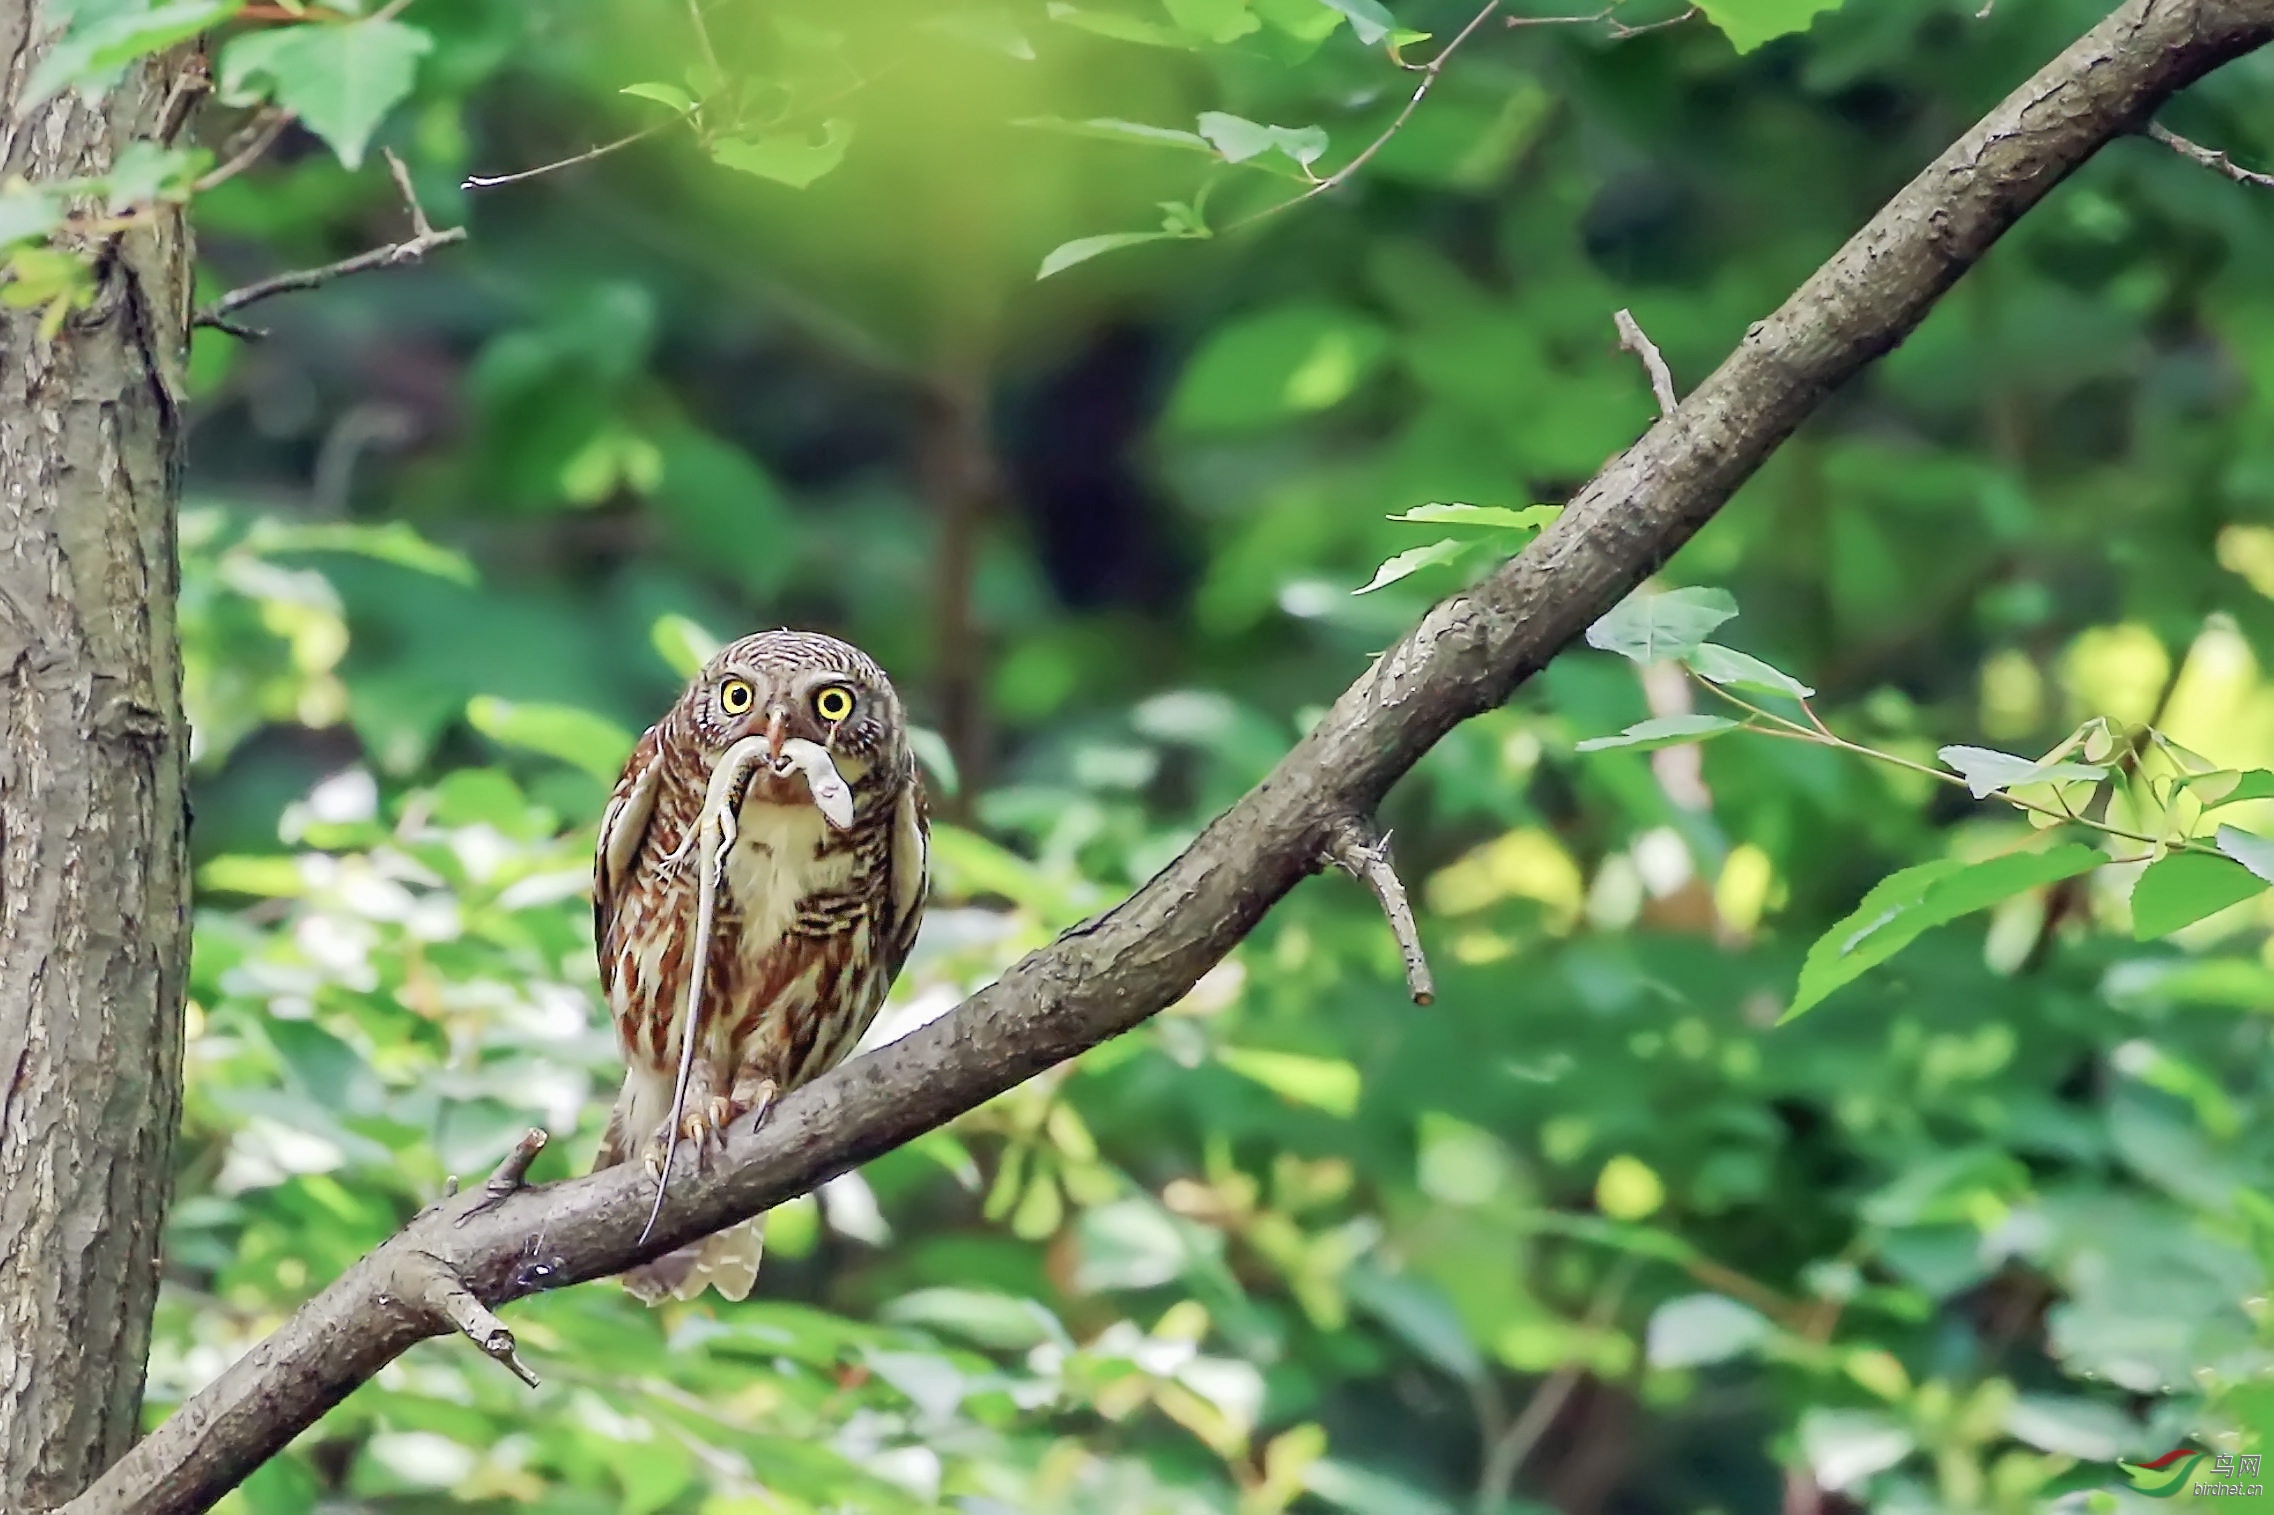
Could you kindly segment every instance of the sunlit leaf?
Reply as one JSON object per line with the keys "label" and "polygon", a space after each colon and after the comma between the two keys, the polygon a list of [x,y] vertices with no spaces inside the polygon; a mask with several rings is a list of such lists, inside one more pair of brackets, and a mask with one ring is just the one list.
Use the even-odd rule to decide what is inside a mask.
{"label": "sunlit leaf", "polygon": [[1424,568],[1449,562],[1462,555],[1472,546],[1472,542],[1448,538],[1401,552],[1380,564],[1371,580],[1352,593],[1365,594],[1407,577]]}
{"label": "sunlit leaf", "polygon": [[1690,1294],[1667,1300],[1652,1313],[1646,1331],[1645,1357],[1652,1367],[1666,1369],[1690,1368],[1728,1361],[1751,1351],[1773,1336],[1774,1326],[1756,1310],[1718,1294]]}
{"label": "sunlit leaf", "polygon": [[1781,1018],[1786,1022],[1809,1010],[1833,992],[1896,955],[1927,930],[1991,906],[2020,893],[2087,872],[2108,860],[2093,847],[2073,842],[2044,852],[2016,852],[1976,864],[1943,858],[1898,871],[1875,886],[1853,912],[1819,938],[1807,954],[1792,1003]]}
{"label": "sunlit leaf", "polygon": [[1216,152],[1206,139],[1192,132],[1109,118],[1077,120],[1047,116],[1021,118],[1011,123],[1018,126],[1099,140],[1143,145],[1172,147],[1211,156]]}
{"label": "sunlit leaf", "polygon": [[25,112],[68,86],[94,95],[107,91],[126,64],[178,44],[226,20],[241,8],[242,0],[179,0],[175,3],[123,10],[86,7],[57,41],[46,50],[25,85],[18,109]]}
{"label": "sunlit leaf", "polygon": [[1319,1108],[1345,1118],[1355,1113],[1361,1090],[1360,1071],[1348,1062],[1263,1049],[1223,1047],[1215,1053],[1221,1064],[1291,1100]]}
{"label": "sunlit leaf", "polygon": [[1242,163],[1274,150],[1306,167],[1317,160],[1328,148],[1327,132],[1317,126],[1294,128],[1265,125],[1223,112],[1203,112],[1198,118],[1199,132],[1227,162]]}
{"label": "sunlit leaf", "polygon": [[1217,45],[1228,43],[1259,29],[1261,23],[1252,13],[1246,0],[1164,0],[1165,8],[1179,27]]}
{"label": "sunlit leaf", "polygon": [[467,719],[479,731],[502,744],[544,754],[576,766],[607,785],[613,785],[634,743],[631,734],[592,712],[569,706],[512,702],[483,695],[468,703]]}
{"label": "sunlit leaf", "polygon": [[2215,842],[2220,851],[2240,864],[2262,880],[2274,883],[2274,841],[2224,824],[2216,829]]}
{"label": "sunlit leaf", "polygon": [[2274,771],[2263,769],[2238,770],[2226,769],[2204,774],[2183,776],[2177,783],[2200,801],[2205,811],[2231,804],[2274,799]]}
{"label": "sunlit leaf", "polygon": [[1562,506],[1538,505],[1516,508],[1453,503],[1420,505],[1392,516],[1388,519],[1410,522],[1511,530],[1535,530],[1543,528],[1561,514]]}
{"label": "sunlit leaf", "polygon": [[2197,852],[2175,852],[2151,864],[2136,881],[2131,897],[2134,937],[2143,941],[2157,939],[2237,903],[2262,893],[2268,886],[2267,881],[2230,860]]}
{"label": "sunlit leaf", "polygon": [[1637,592],[1587,629],[1587,644],[1645,664],[1688,656],[1714,629],[1738,614],[1735,600],[1724,590],[1713,588],[1687,588],[1657,593]]}
{"label": "sunlit leaf", "polygon": [[695,108],[696,100],[679,86],[664,82],[650,81],[624,86],[620,93],[660,103],[681,114],[686,114]]}
{"label": "sunlit leaf", "polygon": [[2103,766],[2068,762],[2034,760],[1985,748],[1966,746],[1948,746],[1938,749],[1937,757],[1965,779],[1970,793],[1978,800],[1998,791],[2036,783],[2098,780],[2107,777],[2108,769]]}
{"label": "sunlit leaf", "polygon": [[1808,29],[1819,14],[1839,8],[1840,0],[1700,0],[1699,9],[1726,35],[1739,53],[1750,52],[1779,36]]}
{"label": "sunlit leaf", "polygon": [[359,167],[371,137],[390,110],[412,91],[419,59],[433,48],[433,38],[426,30],[389,19],[374,18],[335,24],[300,24],[247,33],[230,41],[221,54],[221,86],[224,96],[242,103],[262,92],[293,113],[332,148],[344,167]]}
{"label": "sunlit leaf", "polygon": [[1683,662],[1700,677],[1718,685],[1776,694],[1798,699],[1812,697],[1815,691],[1795,678],[1750,655],[1712,643],[1702,643],[1684,657]]}
{"label": "sunlit leaf", "polygon": [[818,138],[806,133],[771,133],[752,138],[732,137],[713,143],[711,157],[722,166],[803,190],[841,165],[854,132],[850,120],[832,119],[824,122]]}
{"label": "sunlit leaf", "polygon": [[464,554],[426,540],[406,521],[397,520],[380,523],[320,522],[286,522],[263,518],[247,532],[242,545],[253,553],[344,553],[367,557],[470,587],[479,582],[476,568]]}

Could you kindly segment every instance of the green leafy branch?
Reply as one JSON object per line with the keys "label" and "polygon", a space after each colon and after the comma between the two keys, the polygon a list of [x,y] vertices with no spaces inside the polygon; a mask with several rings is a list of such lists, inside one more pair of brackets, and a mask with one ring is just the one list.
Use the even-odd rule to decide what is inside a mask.
{"label": "green leafy branch", "polygon": [[[1974,746],[1942,746],[1936,767],[1841,736],[1816,712],[1813,689],[1760,659],[1705,639],[1738,612],[1733,598],[1719,589],[1695,588],[1632,596],[1586,632],[1587,643],[1644,665],[1677,662],[1696,683],[1744,713],[1742,719],[1687,712],[1643,720],[1614,735],[1580,741],[1577,751],[1650,750],[1746,731],[1826,747],[1900,768],[2026,813],[2040,827],[2071,827],[2146,846],[2146,854],[2116,857],[2083,842],[2012,852],[1986,860],[1938,859],[1890,874],[1809,950],[1786,1021],[1899,952],[1924,931],[2103,866],[2147,863],[2131,894],[2136,939],[2158,939],[2274,887],[2274,840],[2222,823],[2204,837],[2199,828],[2212,811],[2234,804],[2274,799],[2274,771],[2225,769],[2147,726],[2126,732],[2104,717],[2087,720],[2049,752],[2034,758]],[[2152,830],[2112,823],[2106,814],[2121,787],[2137,810],[2156,814]],[[1799,718],[1769,709],[1746,693],[1791,701]],[[2159,777],[2142,772],[2142,757],[2153,751],[2171,771]],[[2016,792],[2039,788],[2048,800]]]}

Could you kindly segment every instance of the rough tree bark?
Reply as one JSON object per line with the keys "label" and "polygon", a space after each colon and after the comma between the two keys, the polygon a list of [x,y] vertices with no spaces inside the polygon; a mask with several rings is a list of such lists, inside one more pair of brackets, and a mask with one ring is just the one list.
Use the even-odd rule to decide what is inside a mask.
{"label": "rough tree bark", "polygon": [[1132,898],[1023,960],[951,1014],[787,1097],[760,1131],[733,1127],[720,1165],[675,1180],[649,1243],[639,1241],[654,1188],[636,1164],[533,1190],[516,1187],[536,1146],[528,1143],[484,1189],[430,1207],[205,1388],[67,1508],[67,1515],[177,1515],[204,1509],[416,1340],[456,1329],[515,1367],[513,1338],[491,1305],[615,1272],[790,1198],[1133,1026],[1182,995],[1328,854],[1337,834],[1367,818],[1391,785],[1455,724],[1497,705],[1677,549],[1836,387],[1904,338],[1942,295],[2017,219],[2110,139],[2138,130],[2164,100],[2219,64],[2274,40],[2274,0],[2130,0],[2016,91],[1910,183],[1686,399],[1590,482],[1538,541],[1475,587],[1442,602],[1368,670],[1266,778]]}
{"label": "rough tree bark", "polygon": [[[136,1433],[180,1098],[181,1012],[188,955],[184,728],[175,619],[179,375],[188,329],[188,242],[179,214],[168,210],[93,250],[97,255],[97,297],[44,342],[37,312],[0,307],[0,1511],[40,1510],[69,1499],[128,1448]],[[122,145],[176,131],[198,84],[195,57],[177,55],[136,67],[102,103],[67,97],[24,113],[22,94],[52,24],[38,2],[0,3],[0,177],[40,182],[106,172]]]}

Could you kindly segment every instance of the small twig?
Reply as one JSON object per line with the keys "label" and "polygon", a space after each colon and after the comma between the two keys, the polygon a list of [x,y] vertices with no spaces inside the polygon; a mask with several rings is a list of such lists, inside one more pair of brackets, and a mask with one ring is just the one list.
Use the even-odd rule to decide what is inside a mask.
{"label": "small twig", "polygon": [[1669,368],[1659,349],[1641,328],[1629,309],[1621,308],[1614,313],[1614,322],[1620,337],[1619,348],[1637,355],[1647,371],[1652,392],[1662,416],[1671,416],[1680,403]]}
{"label": "small twig", "polygon": [[245,146],[227,160],[197,180],[192,187],[197,194],[207,192],[248,169],[265,154],[285,128],[296,118],[294,112],[276,110],[265,112],[250,133]]}
{"label": "small twig", "polygon": [[445,1262],[429,1253],[414,1252],[405,1260],[417,1293],[413,1296],[532,1388],[540,1387],[540,1379],[518,1356],[516,1338],[502,1320],[475,1296]]}
{"label": "small twig", "polygon": [[[529,1128],[483,1184],[483,1197],[468,1207],[456,1217],[455,1224],[460,1225],[496,1207],[524,1186],[528,1170],[549,1141],[549,1135],[543,1128]],[[452,1177],[450,1193],[456,1193],[456,1179]]]}
{"label": "small twig", "polygon": [[679,123],[681,118],[676,115],[609,142],[598,145],[581,153],[532,168],[502,175],[486,176],[470,176],[462,182],[461,189],[487,189],[518,183],[589,162],[621,150]]}
{"label": "small twig", "polygon": [[247,340],[265,336],[265,332],[228,319],[237,311],[278,295],[319,287],[344,276],[421,260],[430,251],[465,240],[469,232],[462,226],[436,231],[425,214],[402,162],[390,151],[385,154],[391,176],[402,195],[413,226],[413,236],[321,267],[288,272],[227,292],[197,312],[192,321],[193,327],[210,327]]}
{"label": "small twig", "polygon": [[1407,892],[1391,860],[1388,835],[1378,832],[1370,822],[1346,815],[1333,824],[1325,860],[1366,883],[1375,895],[1401,951],[1409,994],[1416,1005],[1428,1006],[1434,1001],[1434,985]]}
{"label": "small twig", "polygon": [[[1481,1513],[1501,1510],[1517,1475],[1583,1379],[1586,1369],[1583,1361],[1567,1360],[1538,1385],[1522,1412],[1488,1444],[1484,1468],[1480,1475],[1476,1507]],[[1587,1332],[1601,1332],[1609,1323],[1641,1268],[1642,1258],[1631,1254],[1621,1256],[1612,1266],[1581,1324]]]}
{"label": "small twig", "polygon": [[1340,169],[1298,194],[1263,208],[1230,224],[1224,231],[1234,231],[1277,214],[1303,202],[1336,189],[1363,167],[1401,130],[1436,83],[1445,64],[1497,9],[1501,0],[1490,0],[1427,64],[1407,66],[1422,75],[1415,89],[1393,121],[1370,143]]}
{"label": "small twig", "polygon": [[2145,128],[2146,135],[2183,156],[2239,184],[2274,190],[2274,175],[2250,171],[2233,162],[2228,153],[2204,147],[2152,121]]}
{"label": "small twig", "polygon": [[708,82],[715,88],[717,79],[722,74],[718,58],[699,0],[688,0],[688,8],[694,31],[703,56],[712,76]]}
{"label": "small twig", "polygon": [[1611,18],[1609,34],[1613,40],[1623,40],[1683,24],[1700,14],[1700,7],[1692,3],[1677,15],[1641,25],[1628,25]]}

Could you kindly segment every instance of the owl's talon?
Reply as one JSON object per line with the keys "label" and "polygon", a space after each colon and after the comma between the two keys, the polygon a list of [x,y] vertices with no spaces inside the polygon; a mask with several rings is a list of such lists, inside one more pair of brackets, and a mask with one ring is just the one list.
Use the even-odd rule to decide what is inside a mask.
{"label": "owl's talon", "polygon": [[778,1087],[774,1080],[762,1077],[750,1082],[738,1082],[730,1101],[731,1121],[748,1116],[753,1131],[762,1127],[778,1095]]}

